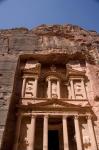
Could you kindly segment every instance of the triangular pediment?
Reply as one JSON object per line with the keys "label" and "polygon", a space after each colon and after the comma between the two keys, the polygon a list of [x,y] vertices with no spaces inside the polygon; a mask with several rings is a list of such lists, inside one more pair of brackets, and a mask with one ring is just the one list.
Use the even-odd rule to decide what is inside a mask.
{"label": "triangular pediment", "polygon": [[33,107],[44,108],[77,108],[82,106],[79,105],[71,104],[65,101],[62,101],[57,99],[53,99],[51,100],[46,100],[45,102],[35,103],[37,104],[32,104]]}
{"label": "triangular pediment", "polygon": [[[74,101],[58,99],[46,99],[40,102],[40,99],[39,102],[33,103],[29,103],[26,105],[21,105],[20,107],[24,108],[22,109],[37,111],[42,111],[40,112],[45,111],[63,111],[61,112],[65,111],[63,112],[67,111],[71,111],[84,112],[91,110],[91,108],[88,102],[87,101],[83,102],[84,101],[80,102],[74,103]],[[84,106],[83,104],[84,102]]]}

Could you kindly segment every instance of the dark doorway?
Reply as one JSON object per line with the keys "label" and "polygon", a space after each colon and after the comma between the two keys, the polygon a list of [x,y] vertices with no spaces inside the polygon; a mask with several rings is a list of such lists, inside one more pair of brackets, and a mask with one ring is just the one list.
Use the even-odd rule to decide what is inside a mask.
{"label": "dark doorway", "polygon": [[68,135],[69,145],[69,150],[77,150],[76,142],[75,137],[75,132],[74,121],[73,117],[71,117],[67,119]]}
{"label": "dark doorway", "polygon": [[58,130],[49,130],[48,133],[48,150],[59,150],[59,139]]}

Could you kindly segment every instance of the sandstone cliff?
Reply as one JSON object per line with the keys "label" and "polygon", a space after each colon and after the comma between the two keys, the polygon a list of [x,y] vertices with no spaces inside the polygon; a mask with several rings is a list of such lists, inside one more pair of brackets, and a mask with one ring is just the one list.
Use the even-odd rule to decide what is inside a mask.
{"label": "sandstone cliff", "polygon": [[[89,74],[91,74],[91,77],[94,82],[93,83],[93,88],[95,92],[94,97],[99,100],[99,47],[99,34],[94,31],[86,31],[86,30],[74,25],[66,24],[68,25],[42,25],[36,28],[29,30],[26,28],[20,28],[4,30],[0,30],[0,135],[1,139],[2,139],[4,128],[5,128],[6,120],[8,113],[10,113],[10,118],[7,119],[9,120],[13,120],[13,122],[15,121],[11,115],[11,114],[15,108],[14,104],[15,103],[11,104],[11,100],[13,97],[12,91],[14,90],[13,87],[14,81],[17,76],[16,72],[17,64],[21,55],[27,55],[28,58],[30,54],[34,54],[36,58],[36,54],[46,55],[46,56],[50,54],[51,57],[50,57],[48,61],[50,61],[53,59],[57,59],[62,62],[66,62],[70,59],[77,59],[75,60],[83,59],[89,62]],[[6,133],[4,133],[5,142],[7,145],[6,141],[8,140],[6,136],[7,133],[13,132],[11,128],[12,122],[10,121],[9,128],[10,126],[9,130],[7,129],[6,128]],[[9,110],[12,112],[8,112],[10,104],[12,105],[13,105],[13,110]],[[97,107],[97,105],[95,102],[94,106]],[[63,57],[61,59],[61,53]],[[4,147],[4,150],[6,150],[6,147]]]}
{"label": "sandstone cliff", "polygon": [[91,59],[91,61],[93,61],[98,62],[99,42],[99,34],[94,31],[87,31],[77,26],[71,25],[42,25],[38,27],[30,30],[29,30],[25,28],[20,28],[5,30],[0,30],[0,53],[3,54],[14,54],[31,53],[35,53],[39,51],[41,52],[39,53],[64,53],[68,55],[75,55],[78,53],[83,55],[87,58],[85,59]]}

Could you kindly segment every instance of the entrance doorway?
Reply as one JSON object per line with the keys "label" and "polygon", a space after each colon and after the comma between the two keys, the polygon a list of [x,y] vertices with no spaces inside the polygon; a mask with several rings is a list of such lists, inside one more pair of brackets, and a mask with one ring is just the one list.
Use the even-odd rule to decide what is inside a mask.
{"label": "entrance doorway", "polygon": [[67,117],[67,122],[68,132],[68,136],[69,146],[69,150],[77,150],[76,142],[75,137],[75,130],[74,121],[73,117],[69,117],[68,119]]}
{"label": "entrance doorway", "polygon": [[48,150],[59,150],[59,131],[57,130],[49,130],[48,133]]}

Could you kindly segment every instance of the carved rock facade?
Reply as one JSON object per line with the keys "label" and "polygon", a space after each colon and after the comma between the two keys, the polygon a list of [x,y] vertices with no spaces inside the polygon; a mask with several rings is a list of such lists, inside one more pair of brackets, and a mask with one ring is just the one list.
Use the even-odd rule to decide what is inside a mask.
{"label": "carved rock facade", "polygon": [[24,28],[5,30],[1,30],[0,33],[0,128],[1,150],[40,150],[38,149],[49,150],[53,149],[62,150],[98,150],[99,146],[99,35],[93,31],[87,31],[77,26],[69,25],[50,25],[52,26],[43,25],[31,30]]}

